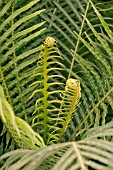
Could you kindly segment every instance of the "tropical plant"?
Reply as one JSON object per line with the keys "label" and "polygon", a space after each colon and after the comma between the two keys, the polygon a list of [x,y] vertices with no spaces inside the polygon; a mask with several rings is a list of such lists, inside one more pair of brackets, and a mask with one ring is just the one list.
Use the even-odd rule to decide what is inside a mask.
{"label": "tropical plant", "polygon": [[[80,169],[96,169],[109,170],[113,169],[113,148],[112,144],[113,128],[112,116],[113,106],[113,75],[112,71],[113,65],[113,55],[112,48],[113,36],[111,18],[111,13],[109,17],[103,16],[102,18],[103,10],[100,3],[96,8],[90,0],[74,1],[72,0],[64,2],[60,0],[56,1],[50,1],[48,0],[39,2],[39,0],[27,1],[24,0],[20,2],[10,0],[5,2],[1,2],[0,36],[0,55],[0,81],[2,88],[0,85],[0,116],[3,123],[1,141],[0,145],[1,151],[0,163],[1,169],[40,169],[44,170],[53,169],[67,169],[71,170]],[[107,11],[112,9],[109,5],[105,3],[104,16]],[[42,9],[46,7],[46,12]],[[77,102],[80,97],[80,103]],[[43,28],[44,24],[47,29]],[[75,109],[75,104],[78,107]]]}

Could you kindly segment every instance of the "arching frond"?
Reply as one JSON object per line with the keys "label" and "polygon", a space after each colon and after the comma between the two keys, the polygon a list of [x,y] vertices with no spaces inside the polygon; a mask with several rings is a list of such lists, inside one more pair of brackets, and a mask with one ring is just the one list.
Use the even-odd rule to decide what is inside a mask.
{"label": "arching frond", "polygon": [[[18,8],[16,2],[9,0],[6,4],[2,10],[1,14],[1,18],[4,18],[4,20],[1,19],[0,24],[0,56],[0,83],[2,84],[6,94],[6,98],[7,98],[10,104],[14,109],[16,113],[24,113],[24,118],[25,116],[27,119],[28,113],[27,109],[32,105],[27,104],[27,100],[23,100],[24,96],[27,99],[30,95],[31,88],[30,90],[26,89],[27,83],[29,86],[29,79],[27,79],[28,74],[32,75],[31,74],[31,65],[32,65],[36,62],[37,58],[37,53],[41,50],[40,46],[26,50],[26,45],[29,46],[29,42],[31,41],[42,33],[46,29],[43,26],[45,22],[40,22],[37,20],[38,22],[32,25],[32,24],[23,28],[21,27],[25,24],[37,17],[39,17],[39,13],[40,14],[46,10],[43,10],[43,9],[29,13],[29,12],[33,6],[34,7],[38,4],[39,0],[34,0]],[[17,103],[19,104],[17,108]],[[6,12],[6,16],[5,18],[5,14]],[[17,30],[22,29],[19,31]]]}
{"label": "arching frond", "polygon": [[[38,169],[43,170],[43,169],[47,170],[49,169],[53,170],[62,169],[62,170],[69,169],[74,169],[78,170],[81,169],[83,170],[92,168],[96,170],[102,169],[105,170],[109,170],[113,169],[113,164],[112,160],[113,156],[113,143],[102,139],[97,139],[96,137],[97,137],[93,132],[91,138],[84,138],[84,139],[77,142],[70,142],[52,145],[44,148],[37,151],[23,150],[18,150],[12,151],[1,156],[0,159],[1,166],[1,170],[5,170],[6,165],[8,169],[22,169],[24,168],[26,170],[31,168],[34,170],[34,169]],[[99,138],[100,138],[104,136],[113,136],[113,125],[109,124],[109,123],[105,126],[98,128],[98,131],[103,132],[98,135]],[[2,163],[5,161],[5,164]],[[93,128],[92,131],[94,131]]]}
{"label": "arching frond", "polygon": [[[113,84],[112,85],[113,77],[112,64],[113,60],[112,51],[112,47],[111,49],[112,44],[109,38],[112,33],[112,32],[105,21],[104,20],[93,4],[92,3],[95,13],[96,11],[97,16],[101,22],[102,24],[102,28],[105,32],[106,37],[108,37],[108,40],[105,38],[99,33],[97,31],[89,20],[84,16],[85,19],[89,27],[93,34],[93,36],[87,33],[85,33],[86,37],[82,38],[78,33],[75,33],[79,39],[80,39],[84,46],[84,48],[87,48],[88,54],[84,53],[82,53],[82,57],[80,51],[78,53],[72,52],[72,54],[74,57],[75,61],[79,64],[80,68],[80,74],[76,75],[73,71],[72,74],[74,76],[80,80],[82,89],[82,100],[83,102],[78,107],[78,111],[77,109],[78,115],[78,117],[80,112],[80,119],[79,117],[80,122],[78,122],[78,125],[72,136],[74,137],[75,134],[82,128],[86,127],[86,129],[90,127],[91,126],[98,126],[103,124],[104,125],[106,121],[106,117],[108,112],[108,106],[112,108],[113,104],[112,102]],[[76,115],[74,121],[76,121],[77,123]],[[95,36],[95,40],[94,42],[94,38]],[[109,55],[109,60],[108,58]],[[82,122],[81,120],[82,117]]]}
{"label": "arching frond", "polygon": [[[72,115],[74,111],[75,107],[76,106],[78,102],[80,97],[81,97],[81,93],[80,90],[81,90],[80,86],[80,82],[77,80],[73,79],[69,79],[66,81],[65,92],[63,94],[61,103],[58,114],[59,121],[57,118],[56,124],[54,124],[54,128],[52,129],[55,129],[49,136],[48,143],[48,144],[53,143],[57,143],[61,142],[67,128],[69,123],[72,118]],[[55,127],[61,127],[56,130],[56,128]]]}
{"label": "arching frond", "polygon": [[5,98],[2,87],[0,85],[0,118],[2,121],[5,127],[5,128],[13,140],[15,144],[16,144],[18,148],[29,149],[38,149],[40,147],[45,146],[43,140],[39,134],[33,131],[33,130],[29,125],[29,124],[20,118],[14,115],[14,113],[10,105]]}
{"label": "arching frond", "polygon": [[[7,151],[9,146],[10,149],[10,144],[11,142],[9,133],[6,133],[6,129],[9,128],[10,131],[13,132],[13,127],[15,127],[15,139],[19,137],[18,130],[16,125],[18,125],[21,130],[20,121],[24,125],[30,128],[26,123],[20,119],[20,118],[13,116],[14,112],[21,117],[25,119],[30,123],[31,121],[29,118],[29,113],[32,113],[34,108],[34,103],[33,101],[29,103],[28,99],[33,89],[32,87],[29,89],[27,88],[32,81],[27,77],[32,75],[32,68],[31,66],[35,67],[35,63],[37,59],[37,53],[41,50],[41,46],[31,46],[31,41],[32,41],[43,33],[45,29],[43,26],[45,22],[38,19],[33,24],[32,21],[37,18],[38,18],[41,13],[45,11],[43,8],[38,10],[31,11],[31,9],[39,5],[39,0],[27,1],[27,3],[23,3],[21,4],[15,1],[10,0],[0,2],[0,35],[0,83],[3,88],[5,93],[6,99],[3,98],[0,102],[0,108],[1,106],[0,114],[3,122],[3,131],[1,126],[2,134],[2,138],[1,147],[4,142],[3,151],[4,153],[5,149],[5,143]],[[7,116],[3,114],[4,107],[5,107]],[[31,148],[36,148],[35,144],[31,144],[32,146]],[[25,136],[26,129],[22,130]],[[34,131],[31,137],[36,136]],[[30,137],[26,135],[26,140]],[[5,123],[7,124],[7,128],[5,128]],[[6,116],[8,120],[5,120]],[[14,122],[14,117],[16,118]],[[7,105],[7,110],[6,108]],[[8,123],[9,120],[9,125]],[[29,146],[30,147],[30,143]]]}

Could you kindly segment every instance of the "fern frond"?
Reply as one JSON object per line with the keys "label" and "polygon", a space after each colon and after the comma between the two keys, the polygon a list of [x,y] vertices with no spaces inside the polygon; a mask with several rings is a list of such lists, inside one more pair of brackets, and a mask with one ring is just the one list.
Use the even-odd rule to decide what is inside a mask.
{"label": "fern frond", "polygon": [[[63,58],[61,57],[60,52],[56,44],[56,40],[55,39],[51,37],[47,37],[44,42],[42,50],[39,56],[39,59],[37,64],[37,68],[35,69],[31,78],[35,79],[34,80],[34,82],[30,85],[32,86],[36,85],[36,88],[31,97],[35,96],[35,95],[39,96],[36,102],[36,107],[34,112],[36,115],[33,120],[32,128],[33,127],[37,128],[35,129],[40,129],[41,132],[45,142],[47,141],[48,135],[50,132],[49,124],[50,126],[54,125],[55,122],[57,118],[57,116],[58,110],[57,112],[55,108],[53,108],[56,105],[57,108],[61,102],[59,93],[60,94],[63,91],[61,87],[61,85],[63,85],[64,78],[62,75],[55,72],[56,70],[60,70],[64,69],[64,65],[62,63]],[[56,119],[52,119],[52,117],[56,117]],[[54,111],[54,116],[53,114]],[[53,105],[54,102],[54,106]]]}
{"label": "fern frond", "polygon": [[17,146],[18,148],[29,149],[38,149],[40,147],[45,146],[43,140],[39,134],[33,131],[33,130],[29,125],[29,124],[20,118],[14,115],[14,113],[10,105],[5,98],[4,95],[2,87],[0,85],[0,117],[5,127],[5,131],[6,129],[9,135],[10,135],[14,142]]}
{"label": "fern frond", "polygon": [[[50,134],[49,138],[48,143],[60,142],[62,139],[67,128],[70,121],[72,117],[72,114],[81,96],[81,92],[80,83],[78,80],[74,79],[68,79],[66,83],[65,92],[63,93],[61,106],[60,107],[58,115],[59,120],[57,120],[56,126],[61,127],[58,130],[58,132],[54,131]],[[55,130],[55,127],[54,128]]]}
{"label": "fern frond", "polygon": [[[72,72],[73,76],[74,76],[80,80],[82,88],[82,97],[83,95],[82,101],[83,99],[82,105],[78,106],[78,121],[75,115],[73,122],[77,120],[78,124],[76,129],[73,133],[73,137],[76,136],[76,132],[83,128],[83,129],[86,127],[87,130],[90,126],[95,126],[104,125],[106,121],[108,112],[109,111],[109,107],[112,108],[113,102],[112,98],[113,90],[113,70],[112,72],[113,55],[112,48],[113,44],[110,39],[111,31],[109,31],[110,27],[108,25],[107,31],[105,25],[107,24],[103,19],[99,11],[97,14],[96,18],[102,23],[101,28],[103,32],[99,32],[97,28],[95,28],[91,21],[86,17],[84,17],[86,21],[91,33],[90,34],[88,29],[86,34],[85,32],[85,37],[79,36],[78,32],[76,34],[83,44],[81,49],[82,53],[82,55],[80,51],[74,56],[75,61],[79,64],[81,72],[81,74],[76,75],[76,73]],[[96,7],[93,5],[94,10],[97,11]],[[79,116],[79,112],[80,114],[82,116]]]}
{"label": "fern frond", "polygon": [[[2,3],[4,4],[0,14],[0,83],[2,84],[6,94],[6,97],[15,112],[21,114],[20,116],[24,115],[24,118],[28,120],[27,118],[29,110],[31,110],[27,108],[33,108],[33,103],[34,102],[30,103],[25,99],[28,99],[31,94],[31,93],[34,89],[33,87],[28,90],[25,87],[31,83],[29,79],[26,77],[31,76],[31,70],[35,67],[34,65],[31,69],[31,65],[37,61],[37,54],[41,49],[42,47],[38,45],[34,47],[31,47],[31,42],[45,30],[45,28],[43,28],[45,21],[40,22],[36,17],[39,17],[40,14],[46,10],[44,9],[31,11],[31,8],[34,8],[35,6],[39,6],[38,2],[40,1],[38,0],[34,0],[30,2],[30,1],[19,6],[17,5],[19,4],[11,0],[8,0],[7,3]],[[35,23],[28,24],[29,21],[30,23],[33,19],[37,19]],[[21,99],[25,97],[24,101]]]}
{"label": "fern frond", "polygon": [[6,116],[5,117],[4,112],[8,113],[7,112],[9,113],[10,121],[13,127],[15,127],[16,132],[19,136],[20,135],[19,130],[16,124],[15,119],[13,112],[13,111],[10,105],[7,101],[5,97],[3,89],[1,85],[0,86],[0,116],[4,123],[8,122],[7,121]]}
{"label": "fern frond", "polygon": [[[18,169],[31,169],[36,170],[34,169],[46,170],[51,169],[56,170],[60,169],[64,170],[68,169],[81,170],[79,169],[86,170],[91,169],[100,170],[98,169],[105,170],[109,170],[113,169],[113,160],[112,162],[113,156],[113,143],[109,141],[99,138],[103,138],[103,136],[107,136],[111,138],[113,137],[113,122],[111,122],[102,127],[99,127],[95,129],[92,128],[88,133],[86,132],[85,138],[82,140],[76,142],[72,142],[62,143],[51,145],[36,151],[26,150],[17,150],[9,152],[5,154],[0,157],[0,161],[2,170],[5,170],[6,168],[11,169],[16,169],[18,166]],[[4,165],[4,162],[1,161],[6,161]],[[90,137],[91,134],[91,139]]]}
{"label": "fern frond", "polygon": [[103,18],[99,12],[91,1],[92,0],[89,0],[95,12],[101,23],[108,35],[111,40],[113,41],[113,33],[110,29],[106,22],[105,22]]}

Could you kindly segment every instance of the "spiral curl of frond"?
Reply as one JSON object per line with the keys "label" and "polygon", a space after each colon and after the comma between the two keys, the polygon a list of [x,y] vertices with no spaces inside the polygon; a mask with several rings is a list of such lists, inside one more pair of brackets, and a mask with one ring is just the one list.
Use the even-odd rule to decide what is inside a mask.
{"label": "spiral curl of frond", "polygon": [[51,135],[50,136],[48,143],[56,143],[61,141],[65,132],[72,117],[73,112],[81,96],[81,91],[80,84],[79,80],[73,79],[71,78],[66,81],[65,92],[63,93],[61,106],[59,110],[59,120],[56,125],[58,127],[59,127],[61,128],[57,130],[59,131],[58,134],[55,130],[55,133]]}

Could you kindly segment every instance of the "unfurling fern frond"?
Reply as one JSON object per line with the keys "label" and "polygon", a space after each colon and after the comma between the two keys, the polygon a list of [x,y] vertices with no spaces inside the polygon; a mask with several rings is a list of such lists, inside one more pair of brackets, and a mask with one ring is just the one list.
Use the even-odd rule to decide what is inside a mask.
{"label": "unfurling fern frond", "polygon": [[74,111],[76,104],[77,106],[78,101],[81,96],[81,94],[80,90],[81,90],[80,86],[80,82],[78,80],[70,78],[71,79],[68,79],[66,83],[65,92],[63,93],[63,97],[61,98],[63,98],[61,106],[59,110],[59,119],[56,125],[56,126],[61,127],[58,131],[60,132],[56,133],[55,131],[55,134],[50,135],[49,142],[47,143],[51,142],[49,143],[57,142],[57,143],[61,141],[68,126],[70,119],[71,121],[73,111]]}
{"label": "unfurling fern frond", "polygon": [[39,134],[33,131],[33,130],[29,125],[29,124],[20,118],[14,115],[14,113],[10,105],[5,98],[4,93],[1,85],[0,88],[0,118],[2,121],[5,127],[5,128],[11,137],[18,148],[27,149],[38,149],[40,147],[45,146],[43,140]]}
{"label": "unfurling fern frond", "polygon": [[[37,116],[34,116],[33,122],[32,126],[38,131],[40,131],[40,133],[43,137],[44,140],[46,144],[55,143],[57,143],[62,140],[62,138],[68,126],[68,124],[72,116],[75,106],[77,103],[80,97],[80,82],[77,80],[73,79],[69,79],[67,80],[65,90],[63,90],[64,86],[62,87],[63,83],[63,79],[64,77],[60,74],[59,70],[61,70],[65,66],[61,63],[62,59],[62,58],[57,47],[55,39],[51,37],[47,37],[45,40],[43,47],[42,45],[42,50],[39,57],[38,66],[34,71],[32,78],[35,78],[34,84],[33,82],[32,85],[36,86],[36,90],[33,93],[31,97],[35,96],[36,94],[38,98],[36,101],[36,105],[34,113]],[[61,94],[63,94],[63,97],[61,97]]]}
{"label": "unfurling fern frond", "polygon": [[62,63],[63,58],[61,56],[58,48],[57,47],[55,39],[51,37],[47,37],[45,40],[44,44],[42,46],[42,50],[39,56],[39,61],[38,59],[37,67],[34,71],[32,76],[34,83],[33,83],[30,85],[36,87],[31,97],[33,97],[35,94],[37,97],[35,111],[34,113],[35,115],[32,126],[33,127],[38,130],[43,137],[43,138],[46,143],[49,134],[50,134],[52,130],[55,130],[54,124],[56,123],[57,118],[62,98],[61,100],[60,93],[62,93],[64,91],[62,85],[63,87],[64,78],[61,73],[60,71],[64,69],[64,65]]}

